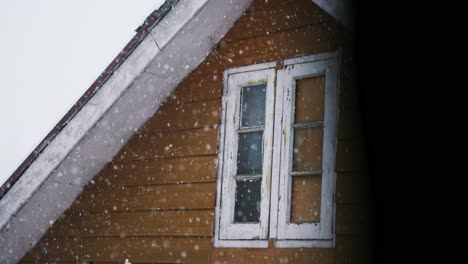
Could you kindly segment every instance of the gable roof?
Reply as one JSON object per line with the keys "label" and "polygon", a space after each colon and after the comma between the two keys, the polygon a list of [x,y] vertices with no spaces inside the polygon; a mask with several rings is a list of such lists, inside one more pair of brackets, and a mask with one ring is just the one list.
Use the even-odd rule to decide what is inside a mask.
{"label": "gable roof", "polygon": [[7,246],[0,248],[0,262],[14,262],[19,260],[39,239],[48,228],[76,198],[83,188],[117,153],[130,138],[158,109],[160,105],[182,79],[204,60],[211,50],[244,12],[250,4],[252,0],[186,0],[174,1],[168,0],[160,9],[153,12],[139,29],[136,35],[106,70],[20,167],[15,174],[16,181],[5,194],[6,187],[2,189],[4,194],[0,202],[0,244]]}
{"label": "gable roof", "polygon": [[161,8],[153,12],[137,30],[137,34],[73,107],[17,170],[0,191],[0,244],[7,246],[0,250],[0,262],[15,262],[35,244],[53,222],[70,206],[86,184],[110,161],[130,138],[158,109],[161,104],[186,75],[199,65],[250,4],[252,0],[167,0]]}

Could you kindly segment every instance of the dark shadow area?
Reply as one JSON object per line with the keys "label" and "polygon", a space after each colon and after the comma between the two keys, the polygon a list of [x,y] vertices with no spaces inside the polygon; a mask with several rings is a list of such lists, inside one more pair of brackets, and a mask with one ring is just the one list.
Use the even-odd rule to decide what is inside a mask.
{"label": "dark shadow area", "polygon": [[412,263],[416,261],[433,262],[468,261],[464,240],[468,233],[466,222],[468,218],[464,212],[466,187],[462,180],[465,171],[456,167],[465,163],[463,149],[457,147],[462,137],[456,126],[460,119],[463,103],[459,104],[456,94],[450,92],[461,84],[455,84],[450,76],[454,76],[455,64],[441,64],[441,52],[451,50],[438,43],[446,39],[445,28],[438,27],[440,18],[432,15],[441,5],[424,4],[424,8],[415,4],[382,3],[367,1],[358,1],[356,6],[357,12],[357,38],[358,80],[360,89],[361,109],[371,180],[375,226],[373,251],[375,263]]}

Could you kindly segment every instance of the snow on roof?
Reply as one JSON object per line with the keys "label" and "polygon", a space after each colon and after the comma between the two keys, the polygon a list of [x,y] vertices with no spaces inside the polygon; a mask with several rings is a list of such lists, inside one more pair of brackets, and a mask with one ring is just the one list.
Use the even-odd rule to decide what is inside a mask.
{"label": "snow on roof", "polygon": [[154,114],[165,99],[186,76],[202,62],[212,49],[249,6],[252,0],[167,0],[158,10],[154,11],[138,29],[135,36],[117,57],[85,93],[75,105],[14,173],[1,189],[0,212],[0,262],[16,262],[33,246],[60,215],[70,206],[86,184],[111,160],[137,130]]}
{"label": "snow on roof", "polygon": [[58,123],[54,127],[39,144],[21,164],[0,188],[0,200],[5,194],[31,164],[51,141],[68,123],[75,115],[89,100],[95,93],[119,67],[131,53],[160,21],[179,0],[166,0],[160,8],[152,12],[145,20],[135,31],[137,32],[134,37],[130,40],[124,48],[99,76]]}

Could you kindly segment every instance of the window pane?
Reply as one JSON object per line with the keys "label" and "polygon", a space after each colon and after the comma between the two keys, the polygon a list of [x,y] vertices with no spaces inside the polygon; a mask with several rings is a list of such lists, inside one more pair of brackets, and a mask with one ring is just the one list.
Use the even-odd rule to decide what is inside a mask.
{"label": "window pane", "polygon": [[292,179],[291,210],[290,221],[294,223],[307,222],[320,222],[321,189],[321,175],[307,175],[305,176],[293,176]]}
{"label": "window pane", "polygon": [[265,102],[266,88],[266,84],[259,85],[249,86],[242,88],[242,94],[241,109],[242,107],[241,127],[247,127],[260,126],[264,125],[265,113]]}
{"label": "window pane", "polygon": [[324,120],[324,110],[325,80],[325,76],[317,76],[317,77],[301,79],[296,81],[296,88],[295,111],[295,123],[304,123],[320,121]]}
{"label": "window pane", "polygon": [[260,214],[261,188],[261,179],[256,179],[254,180],[238,180],[237,183],[236,192],[235,211],[234,222],[241,223],[250,222],[259,222]]}
{"label": "window pane", "polygon": [[257,132],[241,133],[239,135],[239,139],[237,159],[237,174],[262,174],[262,159],[263,155],[262,142],[263,131],[255,131]]}
{"label": "window pane", "polygon": [[293,171],[320,170],[321,170],[322,166],[322,154],[323,128],[296,128],[294,134],[293,157]]}

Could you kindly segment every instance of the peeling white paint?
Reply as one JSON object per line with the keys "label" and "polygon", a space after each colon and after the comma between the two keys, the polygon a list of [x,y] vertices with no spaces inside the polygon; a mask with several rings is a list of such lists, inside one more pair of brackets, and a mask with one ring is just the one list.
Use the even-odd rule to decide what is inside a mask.
{"label": "peeling white paint", "polygon": [[[164,31],[155,30],[144,39],[136,49],[76,115],[71,119],[69,123],[50,143],[25,172],[18,181],[0,201],[0,244],[5,246],[0,247],[0,263],[15,263],[36,243],[49,227],[73,202],[82,189],[115,155],[141,125],[156,112],[160,105],[182,79],[203,61],[213,47],[224,35],[250,4],[251,0],[230,1],[226,0],[208,0],[188,1],[181,2],[159,23]],[[159,35],[165,32],[169,35],[163,37]]]}
{"label": "peeling white paint", "polygon": [[146,38],[129,57],[118,70],[90,100],[73,118],[63,130],[55,137],[38,157],[24,173],[18,181],[7,193],[0,201],[0,231],[4,227],[10,216],[14,214],[33,194],[34,192],[63,160],[82,138],[106,112],[133,80],[144,68],[159,51],[154,43]]}
{"label": "peeling white paint", "polygon": [[174,8],[164,18],[164,20],[159,23],[151,32],[159,47],[163,49],[175,36],[193,17],[207,2],[206,0],[180,0]]}

